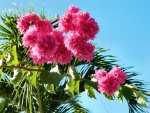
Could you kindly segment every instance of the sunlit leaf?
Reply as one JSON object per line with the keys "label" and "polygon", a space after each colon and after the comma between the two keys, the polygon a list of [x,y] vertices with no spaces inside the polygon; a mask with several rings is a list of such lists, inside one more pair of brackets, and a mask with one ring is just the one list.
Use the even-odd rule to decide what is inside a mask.
{"label": "sunlit leaf", "polygon": [[17,56],[16,46],[13,46],[11,49],[10,53],[8,54],[11,56],[7,56],[11,58],[8,58],[7,63],[8,66],[15,65],[16,65],[20,62],[18,62],[18,56],[17,58],[18,54]]}

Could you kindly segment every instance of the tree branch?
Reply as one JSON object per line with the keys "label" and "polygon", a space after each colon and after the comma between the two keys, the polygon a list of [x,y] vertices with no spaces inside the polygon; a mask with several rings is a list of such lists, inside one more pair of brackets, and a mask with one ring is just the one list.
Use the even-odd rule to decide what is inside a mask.
{"label": "tree branch", "polygon": [[22,66],[2,66],[4,65],[0,66],[0,69],[7,68],[16,68],[23,69],[29,71],[44,71],[40,69],[30,68]]}

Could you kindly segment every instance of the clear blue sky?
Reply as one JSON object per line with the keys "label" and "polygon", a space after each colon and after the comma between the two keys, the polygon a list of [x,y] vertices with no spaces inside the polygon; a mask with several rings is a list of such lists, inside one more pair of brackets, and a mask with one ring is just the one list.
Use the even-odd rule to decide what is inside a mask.
{"label": "clear blue sky", "polygon": [[[0,0],[0,11],[4,9],[10,9],[15,6],[11,5],[14,4],[20,9],[25,8],[32,6],[38,11],[44,8],[45,12],[52,18],[57,14],[62,15],[69,5],[73,4],[81,8],[82,11],[86,11],[90,12],[91,16],[94,17],[100,26],[100,32],[95,40],[97,42],[97,46],[106,48],[111,50],[107,53],[114,55],[120,60],[119,63],[128,66],[136,66],[133,70],[142,73],[138,78],[147,81],[145,82],[150,82],[149,72],[150,68],[150,0],[94,0],[66,0],[11,0]],[[90,100],[86,97],[82,97],[83,105],[90,109],[91,113],[121,113],[128,113],[128,108],[126,102],[122,104],[117,101],[108,101],[101,96],[97,95],[98,100]]]}

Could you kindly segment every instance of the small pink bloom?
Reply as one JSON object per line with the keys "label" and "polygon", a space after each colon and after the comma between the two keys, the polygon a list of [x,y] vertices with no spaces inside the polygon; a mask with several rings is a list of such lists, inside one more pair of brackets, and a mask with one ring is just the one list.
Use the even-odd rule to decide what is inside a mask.
{"label": "small pink bloom", "polygon": [[39,32],[43,33],[47,33],[52,31],[52,26],[50,22],[51,21],[49,21],[46,19],[41,19],[37,21],[36,25],[35,25],[38,31]]}
{"label": "small pink bloom", "polygon": [[114,66],[109,73],[114,74],[114,75],[116,79],[120,84],[124,84],[125,80],[127,77],[126,73],[121,69],[122,68],[116,67]]}
{"label": "small pink bloom", "polygon": [[53,28],[51,34],[55,39],[58,43],[63,44],[64,42],[64,38],[63,33]]}
{"label": "small pink bloom", "polygon": [[17,29],[18,27],[20,31],[23,35],[29,28],[29,26],[35,25],[40,18],[35,14],[34,13],[28,14],[30,13],[26,14],[20,17],[17,21]]}
{"label": "small pink bloom", "polygon": [[38,41],[40,42],[36,43],[36,45],[31,48],[30,49],[30,56],[34,61],[36,63],[41,64],[45,62],[46,63],[51,61],[51,58],[55,53],[57,49],[58,45],[54,37],[52,36],[48,33],[48,34],[43,35],[42,39]]}
{"label": "small pink bloom", "polygon": [[98,79],[99,80],[100,80],[106,77],[107,73],[108,72],[103,69],[99,69],[101,70],[95,70],[94,78]]}
{"label": "small pink bloom", "polygon": [[59,63],[63,65],[64,64],[70,63],[72,58],[72,54],[71,51],[70,51],[62,44],[60,45],[59,45],[56,52],[53,57],[53,62]]}
{"label": "small pink bloom", "polygon": [[22,39],[22,40],[24,47],[29,47],[30,46],[31,47],[36,45],[34,44],[36,44],[38,40],[38,35],[39,37],[36,27],[30,27],[30,29],[28,29],[26,33],[24,35]]}
{"label": "small pink bloom", "polygon": [[65,39],[64,43],[68,50],[70,50],[74,55],[76,57],[80,60],[87,61],[91,61],[93,59],[94,51],[95,46],[88,42],[82,40],[82,38],[80,38],[80,36],[76,34],[69,34]]}
{"label": "small pink bloom", "polygon": [[79,8],[74,6],[75,5],[70,5],[69,9],[68,7],[68,12],[72,13],[76,13],[79,12],[80,9]]}
{"label": "small pink bloom", "polygon": [[86,41],[90,39],[92,39],[93,40],[98,32],[99,31],[99,27],[95,20],[92,18],[91,18],[89,13],[87,12],[79,12],[79,9],[77,7],[71,6],[59,20],[59,26],[62,31],[67,33],[68,32],[78,32],[78,34],[82,35],[82,36],[87,38],[84,38],[85,40]]}
{"label": "small pink bloom", "polygon": [[102,79],[103,80],[98,81],[98,90],[102,93],[104,93],[105,92],[108,96],[114,94],[114,91],[115,93],[118,89],[120,85],[119,84],[115,79],[114,76],[112,76],[108,74],[107,74],[106,78]]}

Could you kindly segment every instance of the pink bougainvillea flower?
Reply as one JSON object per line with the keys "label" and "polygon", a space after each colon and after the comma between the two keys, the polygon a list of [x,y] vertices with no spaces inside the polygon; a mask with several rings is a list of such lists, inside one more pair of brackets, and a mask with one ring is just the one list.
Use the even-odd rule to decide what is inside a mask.
{"label": "pink bougainvillea flower", "polygon": [[53,62],[63,64],[61,65],[65,64],[70,63],[72,58],[72,54],[71,51],[70,51],[62,44],[60,45],[59,45],[56,52],[53,56]]}
{"label": "pink bougainvillea flower", "polygon": [[69,8],[64,15],[65,16],[63,16],[59,19],[59,23],[60,29],[64,32],[77,32],[81,35],[85,37],[86,35],[86,41],[90,39],[94,39],[96,34],[98,33],[99,29],[99,27],[95,20],[92,18],[90,16],[88,12],[79,12],[79,9],[77,7],[71,6]]}
{"label": "pink bougainvillea flower", "polygon": [[36,27],[32,26],[34,27],[32,27],[29,29],[27,31],[24,35],[22,39],[22,40],[24,47],[28,47],[31,46],[29,47],[35,46],[35,45],[38,41],[38,37],[39,37]]}
{"label": "pink bougainvillea flower", "polygon": [[120,85],[124,83],[126,78],[127,78],[126,74],[122,69],[117,67],[113,67],[109,72],[105,71],[104,69],[96,70],[94,76],[94,78],[96,78],[98,82],[98,90],[102,93],[106,93],[107,95],[111,95],[119,89]]}
{"label": "pink bougainvillea flower", "polygon": [[[35,46],[30,49],[30,56],[33,60],[35,59],[37,60],[33,62],[37,62],[39,60],[41,61],[40,63],[48,62],[50,61],[52,56],[53,56],[57,49],[57,45],[58,45],[54,37],[49,34],[45,34],[45,37],[44,34],[42,38],[38,43],[37,42]],[[43,59],[42,62],[41,59],[42,59]]]}
{"label": "pink bougainvillea flower", "polygon": [[71,50],[70,52],[65,46],[64,43],[64,38],[63,33],[55,29],[53,29],[51,33],[52,36],[54,37],[58,44],[58,47],[55,53],[52,58],[52,61],[56,63],[65,64],[70,63],[72,56]]}
{"label": "pink bougainvillea flower", "polygon": [[28,14],[30,13],[26,14],[20,17],[17,21],[17,29],[18,27],[20,31],[23,35],[29,28],[29,26],[35,25],[40,18],[35,14],[34,13]]}
{"label": "pink bougainvillea flower", "polygon": [[78,58],[78,60],[89,61],[91,61],[93,59],[94,51],[95,46],[88,42],[82,40],[82,38],[80,38],[80,36],[76,34],[68,34],[70,35],[66,36],[65,41],[64,40],[65,45],[69,51],[70,50],[73,54],[74,56]]}
{"label": "pink bougainvillea flower", "polygon": [[95,70],[94,78],[97,78],[95,79],[101,80],[106,77],[107,73],[108,72],[103,69],[99,69],[101,70]]}
{"label": "pink bougainvillea flower", "polygon": [[114,75],[116,79],[119,83],[120,84],[124,84],[125,81],[127,77],[126,73],[120,68],[115,66],[114,66],[109,73],[114,74]]}
{"label": "pink bougainvillea flower", "polygon": [[79,12],[80,9],[79,8],[74,6],[75,5],[70,5],[70,6],[67,11],[68,12],[72,13],[76,13]]}
{"label": "pink bougainvillea flower", "polygon": [[89,38],[87,39],[92,39],[93,40],[94,39],[96,34],[97,34],[99,30],[99,26],[98,25],[94,19],[95,18],[91,18],[89,13],[87,12],[78,12],[80,13],[76,13],[75,20],[77,22],[73,23],[75,24],[75,28],[77,28],[74,30],[80,34],[83,34],[87,36]]}
{"label": "pink bougainvillea flower", "polygon": [[38,32],[45,33],[53,31],[52,30],[52,26],[50,22],[51,21],[49,21],[46,19],[41,19],[37,21],[36,25],[35,25],[38,31]]}
{"label": "pink bougainvillea flower", "polygon": [[51,34],[55,39],[58,43],[63,44],[64,43],[64,39],[63,32],[57,30],[53,28]]}
{"label": "pink bougainvillea flower", "polygon": [[118,89],[120,85],[119,84],[115,79],[115,77],[109,74],[107,74],[107,76],[101,80],[98,81],[98,90],[102,93],[104,93],[105,92],[108,96],[114,94],[114,91],[115,93]]}

